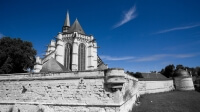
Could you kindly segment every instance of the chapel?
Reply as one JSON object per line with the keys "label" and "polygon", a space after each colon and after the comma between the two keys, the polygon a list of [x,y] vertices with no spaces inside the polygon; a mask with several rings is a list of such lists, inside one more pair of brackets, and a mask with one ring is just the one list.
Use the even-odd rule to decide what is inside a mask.
{"label": "chapel", "polygon": [[55,38],[57,39],[55,40],[51,40],[50,44],[47,47],[46,53],[45,54],[43,58],[37,57],[36,58],[36,62],[34,67],[34,71],[35,73],[40,72],[54,72],[73,71],[80,71],[91,70],[104,69],[108,67],[106,66],[97,54],[97,47],[98,49],[97,43],[92,35],[87,35],[84,31],[79,22],[77,18],[71,26],[70,23],[69,13],[67,11],[66,18],[64,24],[62,28],[62,32],[59,32]]}

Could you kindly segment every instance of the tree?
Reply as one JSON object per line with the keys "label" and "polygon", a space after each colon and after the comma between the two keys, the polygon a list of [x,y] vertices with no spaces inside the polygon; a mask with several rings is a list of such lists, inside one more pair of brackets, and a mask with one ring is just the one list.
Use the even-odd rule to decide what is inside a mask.
{"label": "tree", "polygon": [[[172,64],[167,66],[166,66],[164,70],[163,75],[164,75],[169,78],[169,77],[173,77],[174,72],[175,68],[176,67]],[[163,70],[162,69],[162,71],[163,71]]]}
{"label": "tree", "polygon": [[184,68],[190,75],[195,76],[195,69],[194,68],[186,67],[188,66],[184,67]]}
{"label": "tree", "polygon": [[20,40],[22,39],[16,38],[4,37],[0,39],[0,74],[5,73],[21,73],[26,72],[27,69],[33,69],[33,68],[35,61],[36,50],[33,47],[31,42]]}
{"label": "tree", "polygon": [[139,72],[135,72],[137,73],[127,71],[127,73],[136,78],[143,78],[142,74]]}
{"label": "tree", "polygon": [[197,76],[200,76],[200,67],[196,67],[195,70]]}
{"label": "tree", "polygon": [[127,73],[133,76],[134,74],[134,72],[127,71],[126,73]]}
{"label": "tree", "polygon": [[176,70],[182,69],[186,69],[185,68],[183,65],[179,64],[180,65],[176,65]]}
{"label": "tree", "polygon": [[160,73],[164,75],[165,71],[165,69],[161,69]]}
{"label": "tree", "polygon": [[144,78],[142,75],[142,73],[138,72],[137,71],[134,75],[134,77],[139,78]]}
{"label": "tree", "polygon": [[171,65],[169,65],[164,68],[166,69],[161,69],[160,73],[164,75],[169,78],[170,77],[175,77],[173,76],[175,71],[179,69],[184,69],[185,70],[191,75],[195,77],[199,77],[200,75],[200,67],[198,66],[194,68],[193,67],[189,67],[179,64],[180,65],[176,65],[176,70],[173,64]]}

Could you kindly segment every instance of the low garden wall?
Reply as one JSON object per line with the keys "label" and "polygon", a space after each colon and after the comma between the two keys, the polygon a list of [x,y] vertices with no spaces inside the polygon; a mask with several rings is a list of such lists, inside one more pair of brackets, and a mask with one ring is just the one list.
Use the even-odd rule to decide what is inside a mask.
{"label": "low garden wall", "polygon": [[174,90],[174,84],[172,79],[170,80],[165,80],[167,79],[163,80],[162,79],[160,80],[154,80],[156,81],[152,80],[141,80],[139,81],[139,85],[138,89],[139,87],[139,92],[141,95],[144,94],[154,93],[165,92]]}

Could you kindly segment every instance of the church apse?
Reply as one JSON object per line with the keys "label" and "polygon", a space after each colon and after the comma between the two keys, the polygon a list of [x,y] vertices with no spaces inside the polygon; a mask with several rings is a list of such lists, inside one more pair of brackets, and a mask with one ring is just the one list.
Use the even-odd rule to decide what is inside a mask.
{"label": "church apse", "polygon": [[[38,59],[34,69],[35,72],[41,72],[41,69],[45,70],[42,72],[53,72],[72,71],[77,71],[92,70],[101,69],[97,67],[101,64],[103,63],[98,63],[100,58],[100,57],[97,56],[97,43],[92,35],[86,35],[79,22],[77,18],[71,26],[70,24],[69,15],[67,12],[66,18],[64,24],[62,28],[62,32],[59,32],[57,36],[56,37],[56,41],[52,40],[48,48],[44,57],[45,58],[36,58]],[[51,69],[51,65],[56,64],[51,62],[56,62],[60,67],[59,71],[45,71],[46,69],[51,70]],[[47,61],[48,65],[49,66],[44,66]],[[55,60],[48,62],[51,58],[51,60]],[[50,68],[44,68],[46,67],[50,67]]]}

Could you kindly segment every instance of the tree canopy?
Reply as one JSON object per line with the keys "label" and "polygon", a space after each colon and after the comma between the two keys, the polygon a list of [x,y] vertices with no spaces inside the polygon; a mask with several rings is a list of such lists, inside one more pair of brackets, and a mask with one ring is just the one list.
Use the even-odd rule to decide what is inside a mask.
{"label": "tree canopy", "polygon": [[11,73],[21,73],[26,72],[27,69],[33,69],[35,61],[36,50],[33,47],[32,43],[27,41],[24,41],[19,38],[16,38],[4,37],[0,39],[0,74]]}
{"label": "tree canopy", "polygon": [[164,75],[169,78],[170,77],[174,77],[174,72],[177,70],[182,69],[186,70],[193,76],[200,76],[200,67],[194,67],[196,68],[190,67],[186,67],[180,64],[178,65],[176,65],[176,68],[172,63],[171,65],[167,65],[165,68],[160,71],[160,73]]}
{"label": "tree canopy", "polygon": [[137,73],[127,71],[127,73],[137,78],[143,78],[142,73],[138,72],[135,72]]}

